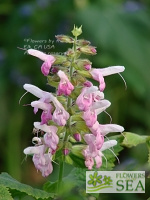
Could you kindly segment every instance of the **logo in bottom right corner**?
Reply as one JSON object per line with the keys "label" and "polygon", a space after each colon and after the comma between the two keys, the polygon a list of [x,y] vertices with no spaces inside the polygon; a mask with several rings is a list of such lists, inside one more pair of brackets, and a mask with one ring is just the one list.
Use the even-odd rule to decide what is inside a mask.
{"label": "logo in bottom right corner", "polygon": [[89,193],[145,193],[145,171],[87,171],[86,174],[86,192]]}

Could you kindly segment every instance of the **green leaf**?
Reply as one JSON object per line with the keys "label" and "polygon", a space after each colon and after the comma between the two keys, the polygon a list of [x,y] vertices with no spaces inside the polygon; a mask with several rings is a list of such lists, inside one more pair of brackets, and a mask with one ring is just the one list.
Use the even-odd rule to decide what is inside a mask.
{"label": "green leaf", "polygon": [[0,184],[12,190],[16,190],[20,192],[20,193],[24,193],[30,196],[31,196],[36,199],[47,199],[51,197],[53,197],[53,195],[44,191],[37,189],[31,187],[31,186],[24,184],[23,184],[19,182],[13,178],[7,173],[1,173],[0,176]]}
{"label": "green leaf", "polygon": [[85,168],[85,166],[84,161],[86,161],[82,158],[75,155],[71,153],[69,155],[73,162],[73,165],[76,167]]}
{"label": "green leaf", "polygon": [[47,191],[45,192],[53,193],[57,193],[58,185],[58,181],[54,182],[51,182],[49,181],[45,183],[43,187],[43,190]]}
{"label": "green leaf", "polygon": [[130,147],[137,146],[139,144],[146,143],[147,140],[149,136],[138,135],[133,133],[127,132],[125,132],[123,133],[125,137],[122,143],[122,145],[123,145],[130,148]]}
{"label": "green leaf", "polygon": [[6,186],[0,185],[0,200],[13,200],[13,199],[8,189],[9,188],[4,187]]}

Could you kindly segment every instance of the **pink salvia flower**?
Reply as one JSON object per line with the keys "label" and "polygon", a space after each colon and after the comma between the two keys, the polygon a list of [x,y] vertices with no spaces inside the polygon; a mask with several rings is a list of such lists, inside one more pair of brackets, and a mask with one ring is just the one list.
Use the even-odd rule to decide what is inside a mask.
{"label": "pink salvia flower", "polygon": [[54,104],[56,109],[55,110],[53,114],[52,120],[60,126],[64,126],[69,118],[69,114],[64,108],[60,102],[55,98],[57,97],[53,97],[53,100],[52,100]]}
{"label": "pink salvia flower", "polygon": [[41,124],[47,124],[50,119],[51,121],[52,117],[52,113],[51,113],[53,108],[51,104],[49,103],[45,103],[39,100],[40,101],[35,101],[31,102],[31,106],[34,107],[34,113],[37,114],[35,113],[39,110],[37,109],[42,109],[43,111],[41,115]]}
{"label": "pink salvia flower", "polygon": [[33,56],[37,57],[42,60],[44,61],[44,62],[41,67],[41,70],[45,77],[46,76],[49,74],[50,69],[52,65],[55,61],[55,59],[52,55],[48,55],[40,51],[33,49],[29,49],[27,50],[28,54],[29,54]]}
{"label": "pink salvia flower", "polygon": [[57,74],[60,78],[60,82],[58,88],[58,95],[62,95],[63,94],[67,96],[71,94],[72,90],[74,90],[74,86],[72,84],[69,80],[65,73],[63,71],[59,70]]}
{"label": "pink salvia flower", "polygon": [[42,158],[41,155],[37,154],[34,154],[33,157],[33,162],[36,168],[36,169],[41,171],[43,177],[46,177],[52,173],[53,169],[52,162],[51,164],[51,159],[49,154],[46,154],[42,155]]}
{"label": "pink salvia flower", "polygon": [[101,92],[102,91],[105,89],[105,82],[103,77],[106,76],[118,73],[123,72],[125,68],[123,67],[125,66],[113,66],[111,67],[104,68],[100,69],[92,69],[90,72],[94,80],[97,80],[100,84],[99,88]]}
{"label": "pink salvia flower", "polygon": [[99,89],[95,86],[90,86],[92,87],[85,87],[83,88],[81,93],[77,98],[76,103],[78,106],[80,110],[85,111],[89,109],[93,102],[93,100],[92,93],[98,90]]}
{"label": "pink salvia flower", "polygon": [[33,153],[33,157],[32,159],[34,164],[36,168],[36,169],[41,171],[43,177],[45,177],[52,173],[53,169],[53,167],[51,161],[51,154],[49,153],[45,154],[45,151],[47,147],[44,145],[39,145],[41,146],[29,147],[25,149],[24,148],[24,153],[27,155],[32,155]]}
{"label": "pink salvia flower", "polygon": [[45,124],[41,125],[42,124],[38,122],[34,122],[34,127],[43,131],[47,133],[44,135],[44,141],[45,145],[51,149],[52,150],[56,150],[59,140],[59,139],[56,133],[57,133],[58,128],[55,126],[49,126]]}
{"label": "pink salvia flower", "polygon": [[95,123],[97,120],[97,115],[95,111],[96,110],[89,109],[83,113],[83,117],[82,117],[85,121],[85,122],[88,127],[92,127]]}

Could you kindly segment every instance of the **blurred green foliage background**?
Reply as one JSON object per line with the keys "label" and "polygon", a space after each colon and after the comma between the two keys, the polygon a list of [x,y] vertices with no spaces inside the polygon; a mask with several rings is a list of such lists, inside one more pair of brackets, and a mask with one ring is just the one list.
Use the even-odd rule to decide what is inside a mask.
{"label": "blurred green foliage background", "polygon": [[[23,83],[31,83],[36,85],[44,90],[52,90],[46,84],[46,79],[40,72],[41,61],[25,54],[24,51],[17,48],[36,48],[47,53],[56,52],[60,53],[66,50],[70,46],[57,43],[54,36],[58,34],[70,34],[74,24],[78,26],[83,25],[83,33],[81,38],[89,40],[97,47],[97,55],[90,58],[93,63],[94,68],[106,67],[113,65],[124,65],[126,69],[123,75],[127,83],[128,89],[125,90],[124,83],[118,75],[114,75],[106,78],[106,83],[105,98],[111,101],[112,105],[107,111],[111,114],[114,123],[124,126],[126,131],[134,132],[143,135],[150,135],[150,0],[138,0],[136,1],[126,0],[32,0],[28,1],[10,0],[1,0],[0,3],[0,147],[1,151],[0,156],[0,171],[5,171],[11,174],[15,178],[23,182],[35,185],[42,184],[45,180],[35,170],[30,158],[24,161],[23,149],[31,144],[33,122],[39,120],[39,115],[34,116],[31,106],[21,106],[30,103],[34,97],[28,94],[23,99],[19,106],[19,99],[24,94]],[[119,157],[121,164],[115,168],[118,170],[145,170],[145,164],[147,161],[147,151],[144,145],[139,146],[131,149],[125,149]],[[127,195],[113,196],[116,198],[129,199],[147,199],[148,195],[143,196]],[[109,123],[109,118],[105,121],[100,117],[101,123]],[[105,200],[109,199],[110,196],[103,195]]]}

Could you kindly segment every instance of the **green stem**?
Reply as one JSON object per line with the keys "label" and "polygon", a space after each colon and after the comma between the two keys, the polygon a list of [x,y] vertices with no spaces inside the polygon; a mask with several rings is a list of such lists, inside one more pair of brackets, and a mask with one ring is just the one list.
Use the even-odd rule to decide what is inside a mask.
{"label": "green stem", "polygon": [[[59,170],[58,185],[58,192],[59,192],[61,188],[63,175],[64,163],[64,156],[63,158],[60,162],[59,166]],[[70,118],[67,123],[68,131],[66,131],[64,139],[64,144],[66,140],[67,141],[68,136],[70,133],[71,122],[71,118]],[[72,63],[76,62],[75,61],[75,55],[72,59],[72,60],[69,72],[70,78],[71,80],[73,73],[73,69],[74,71]],[[72,103],[72,98],[68,97],[67,102],[67,108],[69,109],[71,107]],[[76,45],[77,37],[75,37],[75,41],[73,45],[74,54],[76,51]]]}

